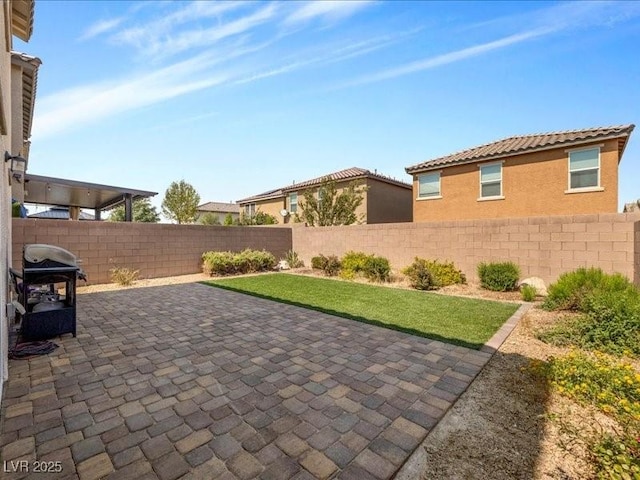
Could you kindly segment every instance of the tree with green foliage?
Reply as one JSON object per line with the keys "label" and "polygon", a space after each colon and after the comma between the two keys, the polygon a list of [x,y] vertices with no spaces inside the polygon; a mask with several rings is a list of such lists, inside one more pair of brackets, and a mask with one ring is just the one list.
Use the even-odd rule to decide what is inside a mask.
{"label": "tree with green foliage", "polygon": [[198,218],[198,223],[199,223],[203,225],[221,225],[220,221],[219,216],[212,212],[207,212]]}
{"label": "tree with green foliage", "polygon": [[[160,215],[157,211],[156,207],[151,204],[148,198],[134,200],[132,207],[132,216],[134,222],[151,223],[158,223],[160,220]],[[125,221],[125,209],[124,204],[113,209],[109,214],[108,221],[115,222],[121,222]]]}
{"label": "tree with green foliage", "polygon": [[166,190],[164,199],[162,203],[162,212],[167,218],[180,224],[195,222],[197,206],[200,202],[200,197],[193,186],[181,179],[179,182],[172,182],[168,189]]}
{"label": "tree with green foliage", "polygon": [[242,214],[240,218],[236,220],[236,224],[244,226],[249,225],[273,225],[279,223],[275,216],[269,214],[258,210],[253,216]]}
{"label": "tree with green foliage", "polygon": [[224,225],[226,226],[230,226],[234,224],[234,220],[232,215],[231,213],[227,213],[224,220]]}
{"label": "tree with green foliage", "polygon": [[308,189],[303,193],[304,200],[299,202],[300,214],[296,214],[295,220],[304,221],[310,226],[350,225],[364,220],[364,215],[357,216],[356,210],[362,203],[364,199],[364,194],[367,190],[366,186],[359,185],[355,182],[351,182],[347,187],[339,191],[334,180],[326,176],[318,188]]}

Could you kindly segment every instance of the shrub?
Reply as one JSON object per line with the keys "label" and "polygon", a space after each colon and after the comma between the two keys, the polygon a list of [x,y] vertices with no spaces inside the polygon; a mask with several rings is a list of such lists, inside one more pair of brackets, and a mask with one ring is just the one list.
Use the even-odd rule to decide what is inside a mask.
{"label": "shrub", "polygon": [[403,270],[403,273],[409,277],[412,286],[417,289],[425,290],[438,288],[454,284],[462,284],[466,283],[466,277],[460,270],[456,268],[453,262],[442,262],[438,260],[428,260],[416,257],[413,264]]}
{"label": "shrub", "polygon": [[292,250],[289,250],[285,255],[284,260],[286,261],[290,268],[299,268],[304,267],[304,262],[301,260],[296,252]]}
{"label": "shrub", "polygon": [[327,260],[325,256],[324,255],[320,255],[311,258],[311,263],[312,269],[314,269],[323,270],[326,264]]}
{"label": "shrub", "polygon": [[234,255],[232,252],[224,251],[211,251],[203,254],[203,272],[211,276],[215,274],[218,275],[226,275],[235,273],[236,266],[234,263]]}
{"label": "shrub", "polygon": [[544,375],[550,380],[552,386],[562,394],[584,405],[593,405],[605,413],[621,421],[633,418],[640,418],[640,375],[635,372],[632,365],[627,362],[613,359],[602,353],[587,354],[577,351],[572,351],[565,356],[556,358],[551,357],[549,361],[543,368]]}
{"label": "shrub", "polygon": [[128,286],[133,284],[138,278],[139,270],[134,270],[129,268],[116,266],[109,270],[110,274],[110,278],[112,282],[116,283],[122,286]]}
{"label": "shrub", "polygon": [[619,274],[606,274],[599,268],[580,268],[574,271],[562,274],[555,283],[549,286],[548,295],[542,307],[551,310],[565,310],[586,311],[586,302],[590,297],[600,292],[615,292],[633,289],[631,282],[623,276]]}
{"label": "shrub", "polygon": [[522,285],[521,290],[522,301],[530,302],[534,301],[537,294],[537,291],[535,287],[531,285],[525,284],[527,285]]}
{"label": "shrub", "polygon": [[276,264],[276,259],[270,252],[246,249],[239,253],[211,251],[203,253],[203,272],[209,275],[224,275],[240,273],[249,273],[272,270]]}
{"label": "shrub", "polygon": [[347,279],[353,279],[358,275],[362,275],[370,281],[384,282],[389,281],[391,271],[389,261],[385,258],[367,254],[363,252],[348,251],[343,257],[341,261],[341,266],[340,277]]}
{"label": "shrub", "polygon": [[326,276],[336,276],[340,270],[341,266],[340,261],[337,256],[333,255],[329,255],[331,256],[325,257],[325,262],[323,268],[323,270]]}
{"label": "shrub", "polygon": [[341,266],[342,270],[347,276],[351,274],[354,275],[358,273],[363,273],[365,269],[368,260],[370,256],[362,252],[358,252],[350,251],[345,254],[341,260]]}
{"label": "shrub", "polygon": [[409,279],[412,287],[419,290],[429,290],[438,288],[430,269],[429,269],[427,261],[416,257],[413,263],[402,271]]}
{"label": "shrub", "polygon": [[388,282],[390,277],[390,265],[388,259],[381,257],[371,255],[371,256],[366,257],[363,273],[368,280],[378,282]]}
{"label": "shrub", "polygon": [[478,274],[481,283],[481,287],[493,291],[511,291],[516,289],[520,274],[520,269],[514,262],[506,262],[484,263],[478,264]]}
{"label": "shrub", "polygon": [[582,437],[589,448],[598,478],[605,479],[635,479],[640,477],[640,376],[628,362],[612,360],[602,353],[588,354],[573,351],[562,357],[552,358],[546,363],[537,361],[533,368],[547,379],[555,390],[581,404],[594,406],[617,421],[617,426],[609,432],[592,436]]}

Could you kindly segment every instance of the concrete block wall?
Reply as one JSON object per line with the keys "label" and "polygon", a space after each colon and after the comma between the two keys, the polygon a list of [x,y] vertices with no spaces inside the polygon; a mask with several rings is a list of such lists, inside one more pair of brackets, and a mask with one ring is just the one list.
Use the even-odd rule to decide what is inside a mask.
{"label": "concrete block wall", "polygon": [[634,283],[640,287],[640,221],[636,221],[634,226],[635,244],[635,270]]}
{"label": "concrete block wall", "polygon": [[115,266],[140,269],[139,278],[153,278],[201,272],[201,254],[210,250],[223,250],[240,251],[246,248],[263,249],[272,252],[279,260],[292,246],[291,228],[235,227],[160,224],[95,222],[14,218],[13,223],[13,267],[22,268],[22,249],[24,244],[37,243],[57,245],[70,251],[82,260],[82,267],[87,274],[90,284],[110,283],[109,270]]}
{"label": "concrete block wall", "polygon": [[561,273],[584,266],[600,267],[607,272],[620,272],[640,285],[640,215],[635,214],[604,214],[459,221],[424,223],[405,223],[293,229],[293,248],[309,266],[311,257],[320,253],[342,255],[349,250],[362,251],[387,257],[395,270],[399,270],[412,262],[415,256],[432,259],[451,260],[473,281],[477,280],[476,268],[479,262],[512,260],[519,265],[523,276],[539,276],[547,282],[555,281]]}

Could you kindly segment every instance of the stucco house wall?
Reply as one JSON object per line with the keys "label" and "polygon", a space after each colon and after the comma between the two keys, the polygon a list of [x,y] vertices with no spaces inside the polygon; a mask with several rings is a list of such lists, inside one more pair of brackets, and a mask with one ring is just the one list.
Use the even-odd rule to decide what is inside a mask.
{"label": "stucco house wall", "polygon": [[412,193],[410,190],[369,178],[367,182],[368,191],[366,197],[366,213],[367,223],[387,223],[412,222]]}
{"label": "stucco house wall", "polygon": [[614,139],[583,144],[578,147],[600,146],[600,184],[602,191],[568,193],[569,171],[568,150],[576,149],[564,147],[503,158],[502,179],[503,199],[480,200],[480,176],[479,165],[497,162],[496,160],[445,167],[441,169],[441,198],[418,198],[418,174],[413,174],[413,198],[414,206],[413,221],[418,222],[494,218],[509,218],[548,215],[561,215],[611,213],[617,212],[618,194],[618,168],[619,162],[618,141]]}

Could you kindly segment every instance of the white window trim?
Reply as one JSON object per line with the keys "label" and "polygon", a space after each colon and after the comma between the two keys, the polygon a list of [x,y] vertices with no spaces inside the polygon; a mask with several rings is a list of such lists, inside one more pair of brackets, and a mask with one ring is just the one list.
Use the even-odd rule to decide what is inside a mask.
{"label": "white window trim", "polygon": [[[481,201],[502,200],[506,198],[503,195],[503,175],[504,161],[498,161],[500,162],[495,162],[480,164],[478,165],[479,191],[479,196],[477,201]],[[482,176],[481,171],[483,167],[493,166],[494,165],[500,165],[500,195],[482,197]]]}
{"label": "white window trim", "polygon": [[[567,154],[567,190],[565,190],[564,194],[573,193],[583,193],[605,191],[601,184],[601,149],[605,144],[598,144],[585,147],[564,150]],[[571,173],[575,172],[593,170],[593,168],[584,168],[571,171],[570,153],[575,152],[592,150],[597,148],[598,152],[598,165],[597,167],[598,171],[597,186],[589,187],[571,188]]]}
{"label": "white window trim", "polygon": [[[288,199],[289,201],[289,212],[291,213],[297,213],[298,199],[298,193],[296,192],[290,192],[289,195]],[[294,212],[292,208],[293,203],[291,201],[291,196],[294,195],[296,196],[296,200],[295,204],[296,208],[296,211]]]}
{"label": "white window trim", "polygon": [[[416,198],[417,201],[442,199],[442,170],[438,170],[436,171],[432,171],[421,173],[417,175],[418,186],[417,191],[418,194]],[[420,176],[427,175],[435,175],[436,173],[438,176],[438,190],[439,194],[431,196],[420,196]]]}

